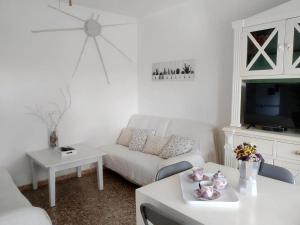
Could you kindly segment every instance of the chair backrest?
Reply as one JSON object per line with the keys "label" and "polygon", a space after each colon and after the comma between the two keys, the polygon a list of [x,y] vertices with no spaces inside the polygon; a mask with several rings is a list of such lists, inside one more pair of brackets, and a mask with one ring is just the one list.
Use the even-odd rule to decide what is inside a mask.
{"label": "chair backrest", "polygon": [[176,163],[162,168],[159,170],[156,176],[155,181],[156,181],[169,177],[173,175],[190,169],[194,167],[193,166],[190,162],[185,161],[181,161],[181,162]]}
{"label": "chair backrest", "polygon": [[163,213],[151,204],[145,203],[140,206],[140,209],[143,219],[145,225],[149,225],[148,221],[149,221],[154,225],[183,225],[185,224],[181,222],[176,220],[169,215]]}
{"label": "chair backrest", "polygon": [[277,166],[265,163],[263,163],[260,168],[259,172],[258,173],[259,175],[282,181],[285,182],[293,184],[295,184],[295,180],[291,172],[288,170],[284,168]]}

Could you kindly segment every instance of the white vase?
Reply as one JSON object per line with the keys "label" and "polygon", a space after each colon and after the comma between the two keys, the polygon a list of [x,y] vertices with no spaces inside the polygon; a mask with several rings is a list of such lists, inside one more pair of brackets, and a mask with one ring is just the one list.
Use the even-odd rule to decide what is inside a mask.
{"label": "white vase", "polygon": [[259,162],[239,161],[239,170],[240,174],[239,183],[239,190],[241,194],[245,195],[256,196],[257,194],[257,184],[256,179],[258,172],[260,164],[260,162]]}

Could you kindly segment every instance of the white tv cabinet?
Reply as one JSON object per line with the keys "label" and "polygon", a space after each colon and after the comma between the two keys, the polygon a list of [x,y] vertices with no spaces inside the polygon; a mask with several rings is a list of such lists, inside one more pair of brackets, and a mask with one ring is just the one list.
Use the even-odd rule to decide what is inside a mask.
{"label": "white tv cabinet", "polygon": [[251,129],[241,128],[228,127],[223,129],[225,133],[225,165],[237,168],[238,165],[233,152],[233,149],[240,144],[244,142],[251,143],[257,145],[259,151],[263,156],[266,162],[272,164],[284,167],[288,169],[292,172],[295,177],[297,184],[300,184],[300,141],[299,134],[270,132],[252,128]]}
{"label": "white tv cabinet", "polygon": [[288,168],[294,175],[297,183],[300,184],[300,152],[300,133],[281,133],[265,131],[257,129],[247,129],[243,127],[242,108],[243,103],[242,96],[242,91],[244,83],[250,80],[269,80],[294,79],[290,81],[300,82],[300,1],[294,0],[249,18],[239,21],[233,22],[234,36],[234,54],[233,77],[232,102],[231,122],[230,126],[223,129],[225,134],[224,159],[224,164],[236,168],[238,164],[233,153],[234,148],[238,145],[244,142],[248,142],[256,144],[259,150],[268,163]]}

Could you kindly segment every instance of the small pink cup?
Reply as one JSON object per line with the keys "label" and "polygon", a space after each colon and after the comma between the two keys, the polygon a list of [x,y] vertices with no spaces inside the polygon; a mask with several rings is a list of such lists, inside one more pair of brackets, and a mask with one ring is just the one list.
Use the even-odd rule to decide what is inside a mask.
{"label": "small pink cup", "polygon": [[201,196],[201,197],[209,199],[213,197],[214,189],[213,185],[214,185],[212,181],[201,181],[199,184],[199,188]]}
{"label": "small pink cup", "polygon": [[203,168],[194,168],[193,171],[193,177],[194,181],[199,181],[203,180],[204,170]]}

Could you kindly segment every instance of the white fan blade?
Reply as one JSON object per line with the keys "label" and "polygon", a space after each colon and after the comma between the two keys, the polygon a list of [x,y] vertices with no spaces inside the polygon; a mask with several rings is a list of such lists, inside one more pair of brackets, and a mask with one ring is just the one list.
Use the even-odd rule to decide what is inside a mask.
{"label": "white fan blade", "polygon": [[87,21],[83,19],[71,14],[64,11],[60,9],[50,5],[47,6],[59,12],[74,18],[83,22]]}
{"label": "white fan blade", "polygon": [[131,62],[133,62],[133,60],[128,56],[114,44],[103,36],[103,35],[100,34],[101,38],[103,38],[104,42],[105,41],[114,48],[122,55]]}
{"label": "white fan blade", "polygon": [[84,30],[84,28],[79,28],[79,27],[77,28],[60,28],[48,29],[32,30],[32,33],[38,33],[49,32],[53,32],[68,31],[73,31]]}
{"label": "white fan blade", "polygon": [[76,73],[82,58],[86,45],[89,38],[89,36],[87,36],[84,42],[83,46],[81,50],[80,55],[77,61],[75,68],[73,72],[72,77],[74,77]]}
{"label": "white fan blade", "polygon": [[100,25],[103,27],[108,27],[121,26],[130,25],[135,24],[137,23],[121,23],[119,24],[114,24]]}
{"label": "white fan blade", "polygon": [[102,64],[103,68],[106,78],[108,84],[110,84],[110,82],[108,76],[108,75],[104,62],[100,49],[99,45],[95,37],[93,37],[93,39],[95,43],[99,56],[100,60]]}

